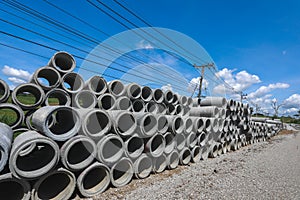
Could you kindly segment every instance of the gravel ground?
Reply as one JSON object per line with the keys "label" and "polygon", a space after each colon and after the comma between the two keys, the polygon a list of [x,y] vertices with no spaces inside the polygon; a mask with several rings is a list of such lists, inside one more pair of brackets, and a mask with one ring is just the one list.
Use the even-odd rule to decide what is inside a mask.
{"label": "gravel ground", "polygon": [[180,166],[174,170],[168,170],[160,174],[152,175],[146,179],[140,180],[134,180],[129,184],[122,188],[111,188],[94,199],[193,199],[296,199],[300,200],[300,148],[300,134],[291,134],[289,135],[279,135],[266,142],[259,143],[245,147],[235,152],[231,152],[214,159],[210,159],[188,166]]}

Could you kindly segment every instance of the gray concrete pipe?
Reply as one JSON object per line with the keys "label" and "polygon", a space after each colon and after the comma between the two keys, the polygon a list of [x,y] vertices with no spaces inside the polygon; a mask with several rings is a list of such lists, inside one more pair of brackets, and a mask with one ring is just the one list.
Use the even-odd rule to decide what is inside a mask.
{"label": "gray concrete pipe", "polygon": [[30,200],[31,189],[30,185],[26,180],[22,179],[15,178],[11,173],[7,173],[7,174],[0,175],[0,193],[1,199],[10,200]]}
{"label": "gray concrete pipe", "polygon": [[60,149],[60,151],[61,161],[66,169],[73,171],[79,171],[87,167],[93,162],[95,157],[96,157],[97,148],[95,142],[90,138],[86,136],[82,135],[78,135],[76,136],[71,138],[63,144],[63,145]]}
{"label": "gray concrete pipe", "polygon": [[71,172],[65,169],[61,168],[57,169],[57,170],[50,172],[44,176],[39,179],[34,185],[32,189],[31,195],[31,199],[33,200],[50,199],[55,199],[66,200],[70,199],[75,189],[76,185],[76,180],[75,175]]}
{"label": "gray concrete pipe", "polygon": [[158,125],[157,118],[151,113],[132,113],[132,114],[135,118],[137,123],[137,127],[138,127],[136,130],[141,138],[147,138],[153,136],[158,130]]}
{"label": "gray concrete pipe", "polygon": [[187,147],[192,149],[193,148],[196,146],[197,142],[197,138],[196,133],[192,132],[191,133],[187,135],[186,140],[186,145]]}
{"label": "gray concrete pipe", "polygon": [[205,146],[206,142],[207,142],[207,138],[205,132],[201,132],[198,137],[197,139],[199,147],[200,146],[201,147]]}
{"label": "gray concrete pipe", "polygon": [[[46,106],[41,108],[40,108],[35,112],[33,113],[32,118],[32,123],[35,128],[42,133],[56,141],[65,141],[77,134],[79,132],[81,125],[81,120],[78,111],[71,107],[65,106]],[[51,127],[49,125],[53,119],[55,122]]]}
{"label": "gray concrete pipe", "polygon": [[116,102],[116,97],[109,93],[104,93],[99,96],[97,100],[98,100],[98,107],[104,110],[114,110]]}
{"label": "gray concrete pipe", "polygon": [[207,97],[203,99],[200,102],[200,106],[210,106],[225,107],[227,102],[225,98],[223,97]]}
{"label": "gray concrete pipe", "polygon": [[114,187],[121,187],[127,185],[131,180],[132,179],[134,170],[133,169],[133,164],[131,160],[127,158],[123,157],[116,163],[112,166],[110,170],[110,174],[111,182]]}
{"label": "gray concrete pipe", "polygon": [[131,83],[125,86],[125,94],[128,98],[132,100],[137,99],[141,97],[142,90],[141,86],[137,85],[139,84],[133,83]]}
{"label": "gray concrete pipe", "polygon": [[194,126],[193,121],[191,117],[183,117],[184,123],[184,133],[187,134],[191,133],[194,129]]}
{"label": "gray concrete pipe", "polygon": [[131,111],[132,109],[132,103],[130,99],[126,96],[120,96],[122,97],[118,97],[115,103],[115,105],[114,109],[117,110],[124,110]]}
{"label": "gray concrete pipe", "polygon": [[147,86],[143,86],[142,88],[141,95],[141,99],[145,102],[150,102],[148,101],[152,100],[153,94],[153,92],[151,88]]}
{"label": "gray concrete pipe", "polygon": [[201,156],[201,158],[199,159],[203,160],[207,160],[209,156],[209,149],[210,145],[208,144],[206,144],[206,145],[200,148]]}
{"label": "gray concrete pipe", "polygon": [[158,113],[158,107],[157,103],[156,103],[152,100],[150,100],[150,101],[146,103],[146,111],[149,112],[156,114]]}
{"label": "gray concrete pipe", "polygon": [[153,162],[152,164],[152,159],[145,154],[141,154],[134,162],[133,164],[134,176],[134,177],[138,179],[142,179],[147,178],[150,174],[152,170]]}
{"label": "gray concrete pipe", "polygon": [[10,95],[10,89],[6,82],[4,80],[0,79],[0,103],[5,103],[8,99]]}
{"label": "gray concrete pipe", "polygon": [[174,134],[170,132],[168,132],[163,135],[165,140],[166,145],[165,146],[164,153],[166,154],[170,154],[176,147],[176,138]]}
{"label": "gray concrete pipe", "polygon": [[97,146],[97,153],[96,157],[98,161],[105,164],[109,166],[111,166],[123,157],[125,152],[125,146],[123,141],[122,138],[117,135],[113,134],[109,134],[105,136],[100,140],[98,141]]}
{"label": "gray concrete pipe", "polygon": [[192,100],[193,102],[191,107],[199,107],[200,105],[200,101],[202,101],[198,98],[192,98]]}
{"label": "gray concrete pipe", "polygon": [[167,159],[165,154],[160,155],[159,157],[153,158],[153,172],[156,173],[160,173],[164,171],[167,167]]}
{"label": "gray concrete pipe", "polygon": [[153,92],[153,98],[152,99],[157,103],[162,103],[164,100],[164,94],[162,90],[158,88],[156,89],[154,89]]}
{"label": "gray concrete pipe", "polygon": [[179,98],[178,94],[174,93],[173,94],[173,99],[172,104],[175,105],[179,103]]}
{"label": "gray concrete pipe", "polygon": [[74,107],[84,109],[95,108],[97,104],[97,99],[96,95],[92,92],[88,90],[82,90],[75,94],[75,95],[73,99],[73,105]]}
{"label": "gray concrete pipe", "polygon": [[223,151],[223,145],[220,143],[217,144],[218,150],[218,156],[222,155]]}
{"label": "gray concrete pipe", "polygon": [[144,140],[136,134],[126,139],[124,143],[125,147],[125,154],[131,159],[135,159],[137,158],[143,153],[144,149]]}
{"label": "gray concrete pipe", "polygon": [[34,73],[31,78],[30,82],[36,84],[41,87],[44,91],[48,91],[59,86],[62,80],[61,81],[61,76],[60,74],[55,68],[47,66],[43,66],[45,67],[38,68]]}
{"label": "gray concrete pipe", "polygon": [[211,158],[216,158],[218,155],[218,147],[217,142],[216,144],[215,142],[211,144],[209,148],[209,155],[207,155]]}
{"label": "gray concrete pipe", "polygon": [[171,104],[173,102],[173,98],[174,96],[172,91],[168,90],[164,92],[164,102],[167,104]]}
{"label": "gray concrete pipe", "polygon": [[[17,86],[13,91],[11,96],[12,100],[13,103],[19,106],[24,110],[28,110],[36,108],[41,105],[44,101],[45,95],[44,91],[38,86],[32,83],[25,83]],[[26,103],[20,98],[20,95],[26,95],[24,94],[28,93],[33,96],[34,96],[34,102]]]}
{"label": "gray concrete pipe", "polygon": [[190,116],[201,117],[215,117],[217,116],[219,111],[218,107],[214,106],[207,106],[203,107],[191,107],[190,114]]}
{"label": "gray concrete pipe", "polygon": [[204,130],[205,126],[205,124],[203,118],[197,117],[188,117],[192,120],[193,128],[192,130],[196,133],[200,133]]}
{"label": "gray concrete pipe", "polygon": [[112,131],[123,137],[127,137],[132,135],[136,129],[137,127],[137,121],[135,117],[132,112],[119,110],[114,110],[112,111],[107,111],[107,112],[112,120]]}
{"label": "gray concrete pipe", "polygon": [[251,117],[251,119],[249,120],[256,122],[260,122],[264,123],[269,119],[267,118],[255,117]]}
{"label": "gray concrete pipe", "polygon": [[187,106],[188,104],[188,98],[186,96],[182,95],[183,96],[179,95],[178,94],[179,99],[178,97],[178,102],[183,106]]}
{"label": "gray concrete pipe", "polygon": [[[54,88],[46,93],[45,98],[44,104],[47,106],[55,106],[59,105],[64,106],[70,106],[71,104],[71,98],[69,94],[64,90],[59,88]],[[50,99],[55,99],[58,101],[58,105],[55,101],[55,103],[51,103]]]}
{"label": "gray concrete pipe", "polygon": [[185,117],[186,116],[190,116],[190,107],[188,106],[183,106],[183,112],[182,116]]}
{"label": "gray concrete pipe", "polygon": [[105,79],[103,77],[96,75],[94,76],[93,76],[85,82],[85,88],[92,92],[93,93],[97,96],[98,96],[105,93],[108,89],[107,83]]}
{"label": "gray concrete pipe", "polygon": [[15,177],[19,177],[23,179],[34,179],[38,178],[52,170],[57,164],[59,160],[60,154],[58,145],[51,139],[44,136],[34,131],[28,131],[21,134],[15,138],[11,151],[9,161],[9,168],[12,173]]}
{"label": "gray concrete pipe", "polygon": [[194,146],[191,150],[191,161],[194,163],[196,163],[200,161],[201,155],[200,147],[198,146]]}
{"label": "gray concrete pipe", "polygon": [[84,81],[82,77],[77,73],[73,72],[71,72],[64,74],[62,77],[62,81],[61,85],[64,90],[71,94],[75,94],[80,91],[83,90],[84,86]]}
{"label": "gray concrete pipe", "polygon": [[179,116],[173,115],[165,115],[168,121],[168,130],[174,133],[175,134],[180,134],[184,132],[184,123],[183,119]]}
{"label": "gray concrete pipe", "polygon": [[113,80],[109,82],[108,83],[108,89],[110,93],[116,97],[119,97],[124,95],[125,91],[125,87],[123,83],[121,81],[117,80]]}
{"label": "gray concrete pipe", "polygon": [[4,110],[9,110],[15,114],[16,118],[16,120],[15,121],[11,121],[11,123],[7,124],[13,129],[14,129],[18,127],[23,123],[24,119],[24,113],[21,108],[17,105],[16,105],[9,103],[1,103],[0,106],[0,110],[1,116],[3,112],[3,115],[5,119],[5,115],[6,111]]}
{"label": "gray concrete pipe", "polygon": [[158,113],[161,114],[167,114],[168,109],[167,108],[165,104],[163,103],[159,103],[158,105],[157,103],[158,109]]}
{"label": "gray concrete pipe", "polygon": [[172,104],[168,104],[167,107],[168,111],[166,112],[170,115],[175,115],[176,114],[176,110],[174,105]]}
{"label": "gray concrete pipe", "polygon": [[168,129],[168,121],[165,115],[160,115],[159,114],[155,115],[155,116],[157,120],[158,128],[158,132],[162,134],[166,133]]}
{"label": "gray concrete pipe", "polygon": [[145,147],[144,152],[148,154],[150,156],[155,158],[161,156],[164,152],[166,144],[165,139],[162,135],[158,133],[158,134],[153,135],[151,138],[145,139]]}
{"label": "gray concrete pipe", "polygon": [[[25,121],[26,127],[30,130],[36,130],[33,126],[31,120],[32,122],[32,117],[33,113],[38,109],[31,109],[33,110],[28,110],[30,111],[26,112],[25,117]],[[50,127],[52,123],[51,121]],[[54,120],[53,122],[54,123]]]}
{"label": "gray concrete pipe", "polygon": [[89,166],[83,171],[80,174],[77,179],[77,187],[80,193],[85,197],[94,197],[94,196],[104,192],[109,186],[110,184],[110,169],[105,165],[101,163],[97,162],[95,162]]}
{"label": "gray concrete pipe", "polygon": [[194,102],[193,103],[193,98],[192,97],[188,97],[187,100],[187,105],[188,107],[192,107]]}
{"label": "gray concrete pipe", "polygon": [[175,104],[175,114],[178,115],[182,116],[184,113],[184,109],[182,105],[181,104],[177,104],[176,106]]}
{"label": "gray concrete pipe", "polygon": [[181,151],[185,146],[186,141],[185,143],[186,139],[186,138],[184,134],[177,134],[175,135],[176,141],[177,146],[176,147],[178,151]]}
{"label": "gray concrete pipe", "polygon": [[182,165],[188,165],[190,162],[192,158],[190,149],[186,147],[182,149],[179,153],[179,163]]}
{"label": "gray concrete pipe", "polygon": [[172,151],[170,154],[167,154],[167,168],[170,170],[177,168],[177,167],[179,164],[179,154],[177,150]]}
{"label": "gray concrete pipe", "polygon": [[140,99],[137,99],[133,101],[132,104],[132,111],[135,112],[145,112],[145,105],[144,101]]}
{"label": "gray concrete pipe", "polygon": [[0,140],[0,172],[2,171],[6,164],[9,157],[9,155],[11,147],[13,135],[13,133],[12,128],[5,124],[0,122],[0,131],[1,135]]}
{"label": "gray concrete pipe", "polygon": [[58,52],[54,54],[49,61],[48,64],[51,67],[53,67],[62,74],[69,73],[67,72],[71,72],[75,69],[76,65],[76,62],[72,55],[66,52]]}

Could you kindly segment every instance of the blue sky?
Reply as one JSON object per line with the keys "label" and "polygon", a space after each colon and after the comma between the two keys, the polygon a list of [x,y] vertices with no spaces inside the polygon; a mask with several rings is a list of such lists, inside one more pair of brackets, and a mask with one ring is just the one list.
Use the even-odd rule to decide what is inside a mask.
{"label": "blue sky", "polygon": [[[250,101],[259,104],[265,112],[273,112],[269,105],[275,97],[279,103],[284,103],[280,114],[293,114],[300,106],[300,91],[299,87],[300,81],[300,68],[298,60],[300,56],[300,2],[296,0],[284,1],[259,0],[245,1],[232,0],[224,1],[220,0],[204,1],[192,0],[188,1],[172,0],[161,1],[157,0],[150,1],[146,0],[129,0],[121,2],[140,16],[156,27],[168,28],[182,33],[192,38],[202,45],[212,58],[220,71],[218,75],[227,81],[236,89],[241,89],[248,94]],[[84,50],[85,52],[74,49],[42,37],[17,28],[0,21],[1,30],[10,33],[84,57],[99,43],[109,37],[102,34],[98,31],[79,22],[52,7],[43,1],[37,0],[32,6],[32,1],[24,0],[22,3],[74,28],[93,37],[94,42],[88,41],[72,34],[68,35],[69,39],[56,34],[32,23],[24,21],[0,10],[0,18],[23,26],[27,28],[72,45]],[[25,72],[32,73],[39,67],[47,64],[47,59],[34,56],[7,48],[0,45],[0,76],[12,86],[21,81],[15,78],[23,80],[30,76]],[[126,29],[93,7],[85,0],[65,1],[63,5],[59,0],[53,0],[52,3],[68,11],[74,15],[112,36],[126,30]],[[175,58],[162,52],[151,49],[146,49],[143,54],[154,58],[173,66],[178,71],[182,73],[188,81],[197,81],[198,74],[194,69]],[[55,52],[0,34],[0,41],[5,44],[31,51],[49,58]],[[67,35],[62,29],[46,24],[2,4],[0,8],[64,35]],[[144,27],[145,25],[123,10],[111,0],[102,1],[139,26]],[[127,63],[123,59],[122,64],[138,65],[138,63]],[[142,56],[136,52],[132,52],[130,56]],[[227,92],[226,96],[235,98],[236,96]],[[152,45],[145,40],[145,47]],[[149,62],[146,58],[142,58],[145,62]],[[81,60],[77,60],[78,64],[81,65]],[[94,0],[95,4],[100,5]]]}

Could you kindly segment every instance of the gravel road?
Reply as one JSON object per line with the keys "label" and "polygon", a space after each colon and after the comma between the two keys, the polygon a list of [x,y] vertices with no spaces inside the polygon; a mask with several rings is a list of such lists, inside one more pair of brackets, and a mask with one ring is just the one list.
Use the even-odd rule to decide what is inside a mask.
{"label": "gravel road", "polygon": [[300,133],[287,135],[279,135],[266,142],[259,143],[245,147],[235,152],[231,152],[214,159],[210,159],[188,166],[180,166],[176,169],[171,171],[166,171],[160,174],[152,175],[146,179],[140,180],[134,180],[128,185],[122,188],[111,188],[94,199],[186,199],[283,199],[300,199]]}

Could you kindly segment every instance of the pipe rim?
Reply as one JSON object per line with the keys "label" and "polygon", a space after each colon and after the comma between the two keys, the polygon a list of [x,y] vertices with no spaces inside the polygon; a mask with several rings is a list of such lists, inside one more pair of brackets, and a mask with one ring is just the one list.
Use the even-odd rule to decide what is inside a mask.
{"label": "pipe rim", "polygon": [[[131,180],[133,176],[133,164],[131,160],[127,158],[124,157],[112,166],[110,170],[110,174],[111,182],[114,187],[121,187],[127,185]],[[124,162],[127,168],[125,174],[122,175],[122,180],[115,180],[114,176],[115,174],[115,172],[122,171],[124,172],[124,169],[120,169],[123,167],[118,165],[120,165],[123,164]]]}

